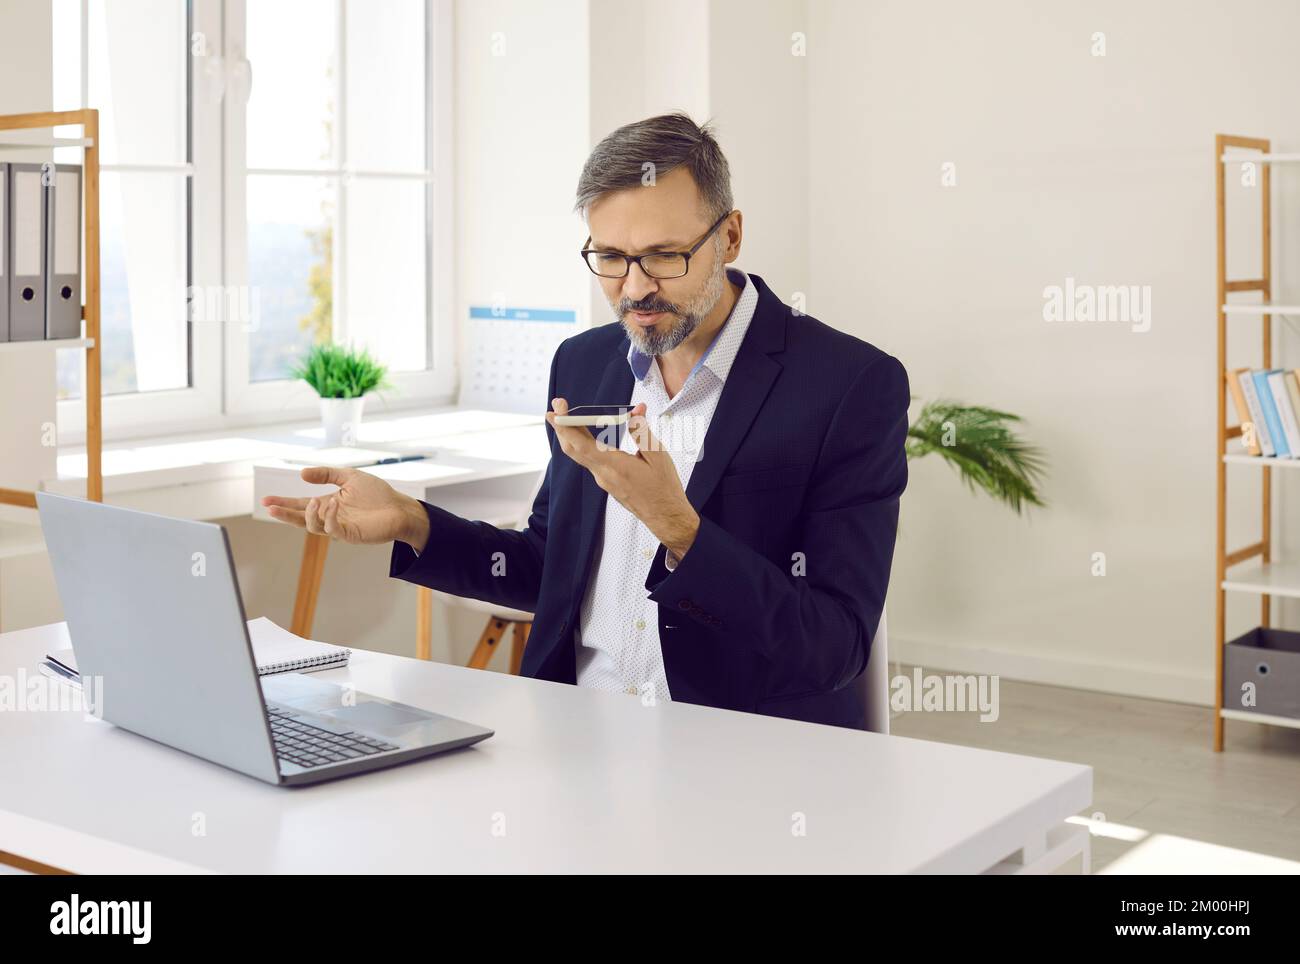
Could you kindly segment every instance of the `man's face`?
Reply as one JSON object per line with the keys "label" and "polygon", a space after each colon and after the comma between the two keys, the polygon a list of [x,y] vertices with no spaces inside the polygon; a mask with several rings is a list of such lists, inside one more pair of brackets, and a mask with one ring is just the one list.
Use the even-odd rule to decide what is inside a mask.
{"label": "man's face", "polygon": [[[635,348],[652,357],[671,351],[683,342],[718,303],[725,287],[725,224],[690,257],[688,274],[676,279],[651,279],[634,263],[624,278],[598,278],[604,294]],[[590,247],[634,255],[663,251],[688,251],[709,228],[713,220],[707,216],[695,182],[686,168],[678,168],[649,186],[641,186],[611,193],[593,204],[589,211]]]}

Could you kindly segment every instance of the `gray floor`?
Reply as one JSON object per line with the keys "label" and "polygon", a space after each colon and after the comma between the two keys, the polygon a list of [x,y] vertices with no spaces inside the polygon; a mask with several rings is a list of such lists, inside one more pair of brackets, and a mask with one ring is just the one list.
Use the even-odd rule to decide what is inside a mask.
{"label": "gray floor", "polygon": [[1093,873],[1111,866],[1112,872],[1174,872],[1183,871],[1300,872],[1300,866],[1254,857],[1260,855],[1300,862],[1300,730],[1226,720],[1225,751],[1218,755],[1211,750],[1213,709],[1019,682],[999,680],[1000,717],[994,722],[981,723],[977,713],[911,712],[894,717],[891,724],[893,734],[1088,764],[1094,768],[1094,803],[1083,815],[1116,827],[1092,837]]}

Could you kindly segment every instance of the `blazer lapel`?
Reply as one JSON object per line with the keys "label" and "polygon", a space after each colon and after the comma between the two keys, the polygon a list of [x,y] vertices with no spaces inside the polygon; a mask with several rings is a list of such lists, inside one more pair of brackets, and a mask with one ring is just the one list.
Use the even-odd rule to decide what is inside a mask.
{"label": "blazer lapel", "polygon": [[748,432],[782,367],[770,354],[784,350],[786,309],[758,276],[750,274],[750,279],[759,289],[759,302],[736,357],[729,371],[702,446],[702,456],[692,471],[686,490],[689,501],[698,512],[708,500],[739,445]]}

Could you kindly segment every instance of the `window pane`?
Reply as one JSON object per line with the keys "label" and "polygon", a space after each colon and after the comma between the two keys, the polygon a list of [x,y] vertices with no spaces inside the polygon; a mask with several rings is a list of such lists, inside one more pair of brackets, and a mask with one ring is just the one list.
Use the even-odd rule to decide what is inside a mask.
{"label": "window pane", "polygon": [[[185,291],[187,283],[187,178],[182,175],[101,172],[101,322],[102,344],[101,366],[103,394],[181,388],[189,386],[188,331]],[[58,363],[60,398],[81,395],[81,352],[61,351]]]}
{"label": "window pane", "polygon": [[252,68],[252,86],[247,108],[247,164],[254,168],[313,168],[333,166],[332,146],[336,74],[334,4],[313,0],[258,0],[247,5],[247,49]]}
{"label": "window pane", "polygon": [[100,110],[100,164],[129,163],[186,163],[186,104],[189,49],[185,3],[174,0],[97,0],[89,4],[88,45],[89,106]]}
{"label": "window pane", "polygon": [[426,218],[426,185],[423,181],[356,178],[347,186],[346,285],[346,311],[348,340],[367,348],[394,371],[425,369],[426,363],[427,318],[425,273],[427,269]]}
{"label": "window pane", "polygon": [[346,19],[347,93],[347,161],[350,168],[365,170],[423,170],[426,166],[425,135],[425,0],[349,0]]}
{"label": "window pane", "polygon": [[332,339],[333,279],[334,189],[326,179],[267,175],[247,178],[248,268],[252,314],[249,336],[249,379],[254,381],[285,378],[300,355],[315,341],[323,342]]}

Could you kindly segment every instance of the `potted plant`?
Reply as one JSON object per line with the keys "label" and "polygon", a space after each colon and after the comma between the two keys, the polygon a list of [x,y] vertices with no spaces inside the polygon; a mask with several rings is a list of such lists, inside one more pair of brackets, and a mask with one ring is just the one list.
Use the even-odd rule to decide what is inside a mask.
{"label": "potted plant", "polygon": [[371,357],[367,351],[333,344],[318,344],[311,347],[305,356],[291,371],[292,376],[306,382],[319,396],[326,445],[354,445],[366,395],[370,391],[389,387],[386,367]]}
{"label": "potted plant", "polygon": [[910,426],[905,447],[908,460],[936,452],[952,466],[973,492],[982,489],[1020,515],[1024,505],[1046,506],[1036,486],[1047,465],[1041,451],[1018,437],[1010,423],[1022,421],[1019,416],[980,406],[969,406],[941,398],[925,404],[915,422]]}

